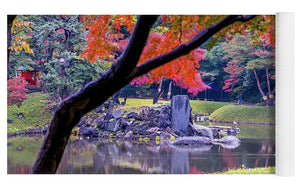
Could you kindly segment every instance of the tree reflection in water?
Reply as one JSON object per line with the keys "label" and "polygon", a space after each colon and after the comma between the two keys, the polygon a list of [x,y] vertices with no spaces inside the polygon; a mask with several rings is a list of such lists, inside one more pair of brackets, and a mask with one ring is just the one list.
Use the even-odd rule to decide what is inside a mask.
{"label": "tree reflection in water", "polygon": [[[162,144],[158,145],[154,143],[120,141],[116,140],[112,141],[97,139],[72,138],[69,142],[67,146],[57,173],[66,174],[137,174],[150,173],[173,174],[199,174],[226,171],[230,168],[239,168],[243,166],[251,168],[258,167],[271,166],[275,166],[275,146],[274,141],[266,140],[254,140],[246,139],[237,147],[233,149],[229,149],[218,145],[208,146],[202,146],[195,148],[181,147],[177,147],[166,144]],[[34,142],[34,140],[25,141],[23,136],[24,143],[24,151],[16,151],[15,145],[8,145],[8,173],[21,173],[26,174],[30,172],[30,166],[33,162],[38,150],[38,146],[27,151],[26,146],[33,146],[28,142]],[[25,155],[30,159],[25,161],[21,158]],[[16,143],[16,139],[14,139],[12,143]]]}

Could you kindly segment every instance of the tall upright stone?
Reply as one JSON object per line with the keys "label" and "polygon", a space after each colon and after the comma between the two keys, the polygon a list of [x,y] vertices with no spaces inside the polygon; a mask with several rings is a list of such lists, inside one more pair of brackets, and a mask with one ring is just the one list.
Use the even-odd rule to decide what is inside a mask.
{"label": "tall upright stone", "polygon": [[188,134],[188,128],[190,120],[191,112],[191,107],[189,101],[189,99],[187,95],[175,95],[177,96],[173,96],[171,102],[171,111],[172,119],[171,117],[172,123],[172,127],[176,128],[180,132],[180,136],[187,136]]}

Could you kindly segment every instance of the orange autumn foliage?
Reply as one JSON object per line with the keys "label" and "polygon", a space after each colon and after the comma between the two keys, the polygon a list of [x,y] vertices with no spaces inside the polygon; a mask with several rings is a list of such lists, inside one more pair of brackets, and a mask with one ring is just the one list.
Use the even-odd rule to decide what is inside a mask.
{"label": "orange autumn foliage", "polygon": [[[191,40],[198,32],[207,27],[212,25],[225,17],[224,15],[162,15],[150,32],[147,43],[144,49],[138,64],[139,65],[150,59],[166,53],[182,44]],[[135,25],[135,16],[127,15],[105,15],[93,16],[82,16],[82,20],[89,32],[86,36],[88,43],[84,51],[81,56],[92,62],[99,60],[107,61],[116,60],[118,55],[116,52],[123,51],[126,45],[128,40],[121,31],[121,26],[125,26],[127,32],[131,33]],[[192,96],[210,87],[205,85],[198,70],[200,67],[199,61],[204,59],[205,50],[197,48],[189,54],[176,59],[151,71],[144,75],[134,79],[131,84],[144,84],[158,83],[162,76],[173,81],[179,86],[188,90]],[[274,21],[274,16],[258,16],[247,23],[235,23],[230,26],[223,29],[210,40],[211,45],[217,43],[219,39],[224,37],[226,33],[229,37],[235,33],[242,33],[247,30],[253,31],[260,27],[263,34],[267,30],[271,35],[269,38],[273,44],[275,38],[274,29],[270,23]],[[258,27],[251,27],[254,25]]]}

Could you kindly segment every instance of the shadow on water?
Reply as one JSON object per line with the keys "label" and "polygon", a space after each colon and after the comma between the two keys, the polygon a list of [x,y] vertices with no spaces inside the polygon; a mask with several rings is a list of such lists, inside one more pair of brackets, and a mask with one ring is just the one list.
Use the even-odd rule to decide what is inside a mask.
{"label": "shadow on water", "polygon": [[[72,137],[67,146],[57,173],[64,174],[140,174],[149,173],[172,174],[192,174],[209,173],[226,171],[230,168],[239,168],[243,166],[251,168],[258,167],[275,166],[275,147],[274,140],[266,139],[242,139],[241,143],[237,148],[229,149],[218,145],[204,146],[196,148],[176,147],[166,144],[157,145],[152,143],[120,141],[105,141],[98,139],[85,139],[76,137]],[[14,137],[8,139],[8,174],[25,174],[29,173],[43,139],[38,137]]]}

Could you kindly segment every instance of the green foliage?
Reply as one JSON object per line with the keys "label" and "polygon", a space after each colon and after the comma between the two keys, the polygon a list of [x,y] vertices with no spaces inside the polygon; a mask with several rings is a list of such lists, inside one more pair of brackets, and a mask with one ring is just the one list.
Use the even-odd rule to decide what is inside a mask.
{"label": "green foliage", "polygon": [[45,83],[47,91],[54,95],[59,95],[61,91],[59,90],[65,87],[67,88],[69,93],[72,93],[81,88],[89,81],[94,80],[102,74],[108,66],[99,62],[92,64],[84,60],[79,58],[76,53],[68,52],[63,52],[60,57],[65,58],[67,62],[68,66],[65,67],[65,73],[64,78],[61,78],[60,73],[59,58],[53,58],[53,60],[45,63],[45,67],[47,72],[42,74],[41,79],[41,83]]}
{"label": "green foliage", "polygon": [[[24,129],[40,127],[41,128],[51,120],[52,115],[47,109],[47,99],[48,95],[47,94],[39,93],[30,93],[32,94],[28,94],[27,99],[23,102],[21,107],[19,108],[15,105],[7,107],[7,118],[11,119],[14,121],[12,123],[8,123],[7,126],[7,132],[14,132],[19,131]],[[20,118],[16,115],[22,112],[25,117],[24,118]]]}
{"label": "green foliage", "polygon": [[215,120],[227,122],[238,121],[236,122],[241,122],[262,123],[275,123],[275,107],[259,106],[242,106],[232,105],[228,105],[220,108],[214,112],[210,115],[210,120]]}
{"label": "green foliage", "polygon": [[273,166],[271,167],[265,167],[249,168],[241,168],[229,169],[228,171],[224,172],[218,172],[213,174],[275,174],[276,170],[277,169]]}

